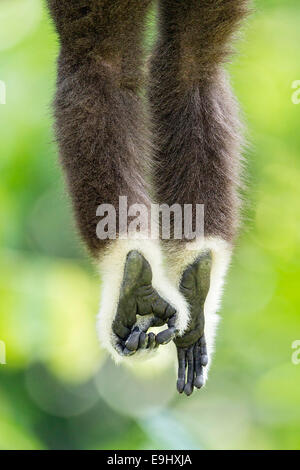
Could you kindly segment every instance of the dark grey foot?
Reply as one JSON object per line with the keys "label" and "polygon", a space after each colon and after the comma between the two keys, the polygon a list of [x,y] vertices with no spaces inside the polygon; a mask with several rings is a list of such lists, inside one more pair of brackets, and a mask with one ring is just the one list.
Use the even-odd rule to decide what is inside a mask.
{"label": "dark grey foot", "polygon": [[[176,310],[172,307],[163,299],[159,295],[152,285],[152,270],[147,260],[137,251],[131,251],[127,257],[121,289],[117,313],[112,326],[113,333],[117,336],[117,342],[115,347],[119,354],[125,356],[133,355],[138,350],[153,350],[162,344],[166,344],[175,338],[177,331],[175,327],[176,317]],[[157,335],[151,332],[148,334],[147,332],[150,327],[157,327],[165,324],[169,327]]]}
{"label": "dark grey foot", "polygon": [[204,304],[210,287],[211,257],[211,253],[204,253],[194,263],[187,268],[182,277],[180,286],[180,290],[189,304],[191,317],[190,323],[188,328],[183,336],[174,340],[177,348],[178,360],[178,372],[177,389],[179,393],[185,393],[188,397],[193,393],[194,387],[200,389],[204,384],[203,369],[208,363],[208,359],[204,331],[205,322],[204,315]]}

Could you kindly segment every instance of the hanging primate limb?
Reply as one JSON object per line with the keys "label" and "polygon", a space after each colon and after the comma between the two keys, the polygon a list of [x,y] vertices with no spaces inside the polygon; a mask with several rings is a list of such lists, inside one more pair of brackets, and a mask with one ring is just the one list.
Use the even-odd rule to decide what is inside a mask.
{"label": "hanging primate limb", "polygon": [[[242,138],[237,106],[228,81],[223,65],[231,51],[230,45],[234,33],[247,12],[248,0],[159,0],[159,35],[150,66],[149,97],[153,120],[154,140],[158,149],[153,160],[153,182],[157,203],[193,205],[193,228],[196,224],[196,204],[204,204],[204,237],[192,242],[185,240],[170,240],[163,242],[173,282],[185,296],[191,311],[191,322],[184,336],[175,341],[179,357],[178,390],[189,395],[193,390],[193,386],[200,388],[206,380],[207,369],[202,367],[210,363],[218,317],[216,313],[219,306],[224,279],[230,260],[232,248],[239,223],[239,194]],[[210,288],[203,307],[203,293],[208,291],[207,272],[210,267],[202,257],[209,251],[211,258]],[[200,280],[203,271],[204,281]],[[203,262],[208,265],[203,269]]]}
{"label": "hanging primate limb", "polygon": [[[56,130],[62,162],[79,230],[92,255],[98,264],[102,275],[102,300],[98,323],[100,340],[115,358],[132,355],[137,349],[152,349],[158,345],[166,343],[186,329],[189,314],[186,302],[175,287],[168,281],[163,271],[159,244],[149,240],[122,240],[122,228],[117,228],[116,240],[100,240],[96,233],[99,218],[95,215],[100,204],[112,205],[119,216],[119,196],[127,196],[129,205],[142,204],[150,208],[145,172],[145,162],[151,159],[152,147],[140,93],[143,82],[143,54],[142,49],[144,26],[150,0],[48,0],[48,5],[59,36],[60,48],[55,106]],[[156,337],[153,333],[146,334],[148,327],[162,325],[168,322],[168,329]]]}
{"label": "hanging primate limb", "polygon": [[[57,94],[55,104],[58,143],[79,229],[102,274],[102,302],[99,317],[99,337],[114,357],[130,355],[141,349],[150,349],[174,339],[179,354],[178,391],[191,395],[194,386],[200,388],[206,380],[206,364],[210,365],[223,281],[229,264],[239,219],[240,156],[242,143],[238,112],[223,66],[230,50],[229,46],[234,32],[247,11],[247,0],[159,0],[159,36],[151,62],[148,92],[153,122],[150,133],[140,94],[143,83],[143,29],[150,0],[47,0],[59,34],[61,47],[58,65]],[[150,192],[160,204],[193,205],[193,227],[196,227],[196,204],[203,204],[205,211],[204,236],[194,240],[169,240],[163,242],[170,280],[166,278],[162,266],[160,246],[152,240],[123,240],[123,228],[118,227],[116,240],[102,240],[97,235],[97,207],[102,204],[112,205],[119,216],[119,196],[127,196],[129,205],[142,204],[150,210]],[[146,332],[150,326],[158,326],[166,323],[169,327],[157,336]],[[150,191],[145,175],[151,162],[152,186]]]}

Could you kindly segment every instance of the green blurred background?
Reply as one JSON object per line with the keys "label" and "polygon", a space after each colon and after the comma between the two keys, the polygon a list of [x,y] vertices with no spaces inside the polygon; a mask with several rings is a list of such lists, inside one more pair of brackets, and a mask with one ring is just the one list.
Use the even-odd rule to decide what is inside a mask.
{"label": "green blurred background", "polygon": [[299,208],[300,186],[300,105],[292,104],[292,83],[300,78],[300,0],[259,0],[257,10],[245,26],[242,40],[238,44],[239,56],[230,67],[233,85],[242,104],[250,143],[246,154],[248,178],[244,224],[229,276],[221,314],[223,319],[219,331],[216,354],[207,387],[190,398],[176,395],[175,386],[174,350],[165,350],[158,361],[151,361],[147,367],[132,369],[115,367],[98,345],[95,330],[95,320],[99,299],[99,281],[75,233],[69,204],[65,194],[52,131],[51,101],[54,91],[57,41],[42,0],[0,0],[0,78],[6,85],[6,104],[0,104],[1,133],[0,146],[1,189],[0,234],[0,339],[6,343],[7,365],[0,365],[0,449],[300,449],[300,366],[292,363],[292,343],[300,337],[300,290],[299,286],[300,264]]}

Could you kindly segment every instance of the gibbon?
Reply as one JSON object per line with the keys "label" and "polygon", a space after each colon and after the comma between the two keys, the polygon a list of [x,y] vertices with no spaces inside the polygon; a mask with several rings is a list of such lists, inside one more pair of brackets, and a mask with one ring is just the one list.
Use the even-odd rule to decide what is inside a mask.
{"label": "gibbon", "polygon": [[[242,136],[237,104],[230,87],[224,64],[231,53],[231,44],[235,33],[248,11],[248,0],[158,0],[157,40],[150,58],[145,57],[145,31],[149,10],[153,5],[152,0],[47,0],[60,42],[55,110],[56,132],[61,160],[80,233],[99,269],[102,279],[101,305],[97,325],[100,341],[116,361],[129,360],[132,356],[145,354],[171,341],[175,342],[178,355],[178,391],[190,395],[195,387],[200,388],[204,385],[212,358],[221,294],[239,224]],[[117,217],[121,210],[119,204],[120,196],[126,196],[129,206],[152,208],[152,203],[192,207],[192,224],[196,224],[196,205],[204,206],[204,235],[193,240],[185,238],[153,239],[150,234],[151,221],[138,237],[123,236],[129,227],[118,226],[115,239],[102,239],[97,235],[98,207],[103,204],[114,206]],[[164,325],[165,329],[157,334],[148,329]],[[175,221],[171,216],[171,234],[175,232]]]}

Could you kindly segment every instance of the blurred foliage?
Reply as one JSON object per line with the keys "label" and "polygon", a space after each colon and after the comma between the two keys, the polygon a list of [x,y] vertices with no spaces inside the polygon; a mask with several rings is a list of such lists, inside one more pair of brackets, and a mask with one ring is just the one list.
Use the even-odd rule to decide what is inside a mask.
{"label": "blurred foliage", "polygon": [[242,104],[250,142],[246,155],[248,179],[243,233],[240,238],[229,277],[221,314],[223,318],[217,341],[217,351],[207,388],[188,399],[175,394],[174,350],[163,352],[158,363],[150,360],[149,366],[135,369],[117,368],[98,347],[95,330],[95,316],[99,299],[99,281],[77,238],[57,161],[52,129],[51,102],[54,91],[57,41],[43,4],[40,0],[0,0],[0,79],[7,84],[7,105],[0,105],[1,133],[0,148],[1,186],[0,241],[0,338],[7,346],[7,365],[0,365],[0,449],[181,449],[188,448],[227,449],[300,449],[300,367],[292,364],[292,342],[300,338],[299,310],[300,240],[299,220],[300,174],[300,107],[292,103],[292,82],[300,78],[299,24],[300,12],[298,0],[261,0],[254,15],[249,19],[238,47],[240,57],[230,65],[233,85]]}

